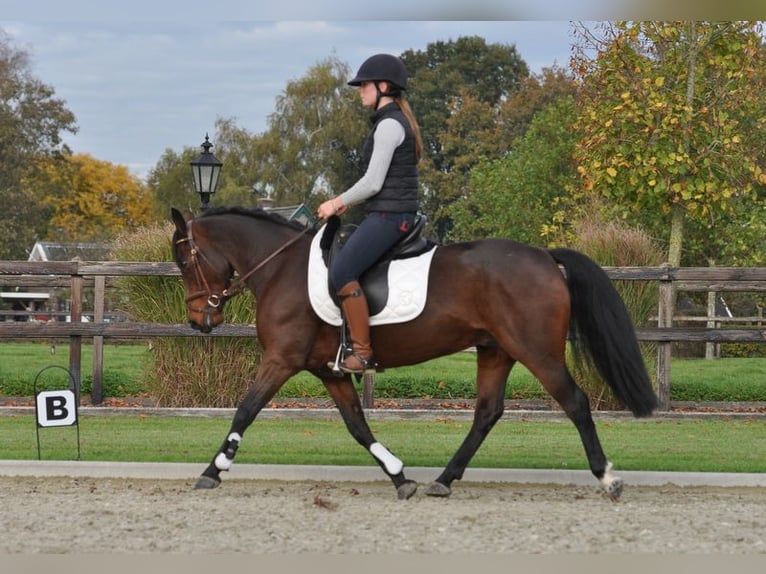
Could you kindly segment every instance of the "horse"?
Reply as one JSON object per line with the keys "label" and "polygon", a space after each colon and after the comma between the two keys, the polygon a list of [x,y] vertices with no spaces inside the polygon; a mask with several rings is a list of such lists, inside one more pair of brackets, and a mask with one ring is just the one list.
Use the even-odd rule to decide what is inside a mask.
{"label": "horse", "polygon": [[[416,364],[471,348],[476,349],[477,365],[474,417],[466,437],[441,473],[425,489],[428,496],[449,497],[454,480],[460,480],[475,453],[503,413],[506,383],[514,363],[522,363],[560,406],[579,432],[590,470],[610,499],[619,500],[624,481],[613,473],[597,434],[587,395],[574,380],[566,363],[567,342],[591,361],[619,401],[637,417],[649,417],[658,404],[636,337],[633,323],[623,301],[604,270],[584,254],[568,248],[543,249],[507,239],[484,239],[435,246],[427,282],[427,297],[422,313],[407,322],[370,327],[376,362],[381,369]],[[171,208],[173,257],[181,273],[190,326],[206,334],[222,323],[225,301],[248,288],[256,299],[256,325],[263,356],[242,400],[238,404],[226,438],[194,486],[199,489],[217,488],[222,482],[221,472],[229,470],[244,433],[289,377],[304,370],[318,377],[331,397],[352,437],[367,450],[391,481],[399,499],[410,499],[419,485],[405,476],[403,462],[373,436],[352,377],[334,372],[329,363],[339,348],[340,328],[323,321],[312,308],[306,284],[310,245],[318,231],[262,209],[210,208],[198,216]]]}

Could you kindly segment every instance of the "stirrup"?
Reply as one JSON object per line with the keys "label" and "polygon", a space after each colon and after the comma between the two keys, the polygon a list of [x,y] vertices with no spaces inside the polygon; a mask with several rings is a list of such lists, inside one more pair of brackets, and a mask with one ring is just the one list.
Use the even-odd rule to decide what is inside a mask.
{"label": "stirrup", "polygon": [[[352,374],[362,374],[369,371],[375,371],[376,364],[372,355],[366,359],[355,353],[349,353],[338,365],[339,370],[345,373]],[[351,357],[355,358],[361,364],[361,368],[353,369],[346,364],[346,359]]]}

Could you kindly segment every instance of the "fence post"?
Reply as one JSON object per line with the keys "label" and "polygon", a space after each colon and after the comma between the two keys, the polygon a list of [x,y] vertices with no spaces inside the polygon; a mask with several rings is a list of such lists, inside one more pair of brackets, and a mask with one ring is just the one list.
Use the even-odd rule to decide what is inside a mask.
{"label": "fence post", "polygon": [[[720,327],[720,323],[715,320],[717,314],[716,311],[716,301],[717,293],[713,291],[709,291],[707,294],[707,316],[708,320],[706,324],[708,329],[716,329]],[[720,358],[720,343],[712,342],[706,342],[705,351],[705,359],[711,360]]]}
{"label": "fence post", "polygon": [[[70,358],[69,356],[70,372],[73,380],[74,386],[75,399],[78,406],[80,405],[81,375],[81,347],[82,337],[78,335],[70,335]],[[71,297],[70,320],[74,325],[82,321],[82,311],[83,277],[74,273],[71,277]]]}
{"label": "fence post", "polygon": [[[92,404],[97,405],[102,403],[103,399],[103,336],[93,336],[93,357],[92,374],[93,380],[92,385],[91,400]],[[104,318],[105,282],[105,276],[99,275],[94,278],[94,323],[102,323]]]}
{"label": "fence post", "polygon": [[[670,407],[670,377],[671,341],[659,341],[657,347],[657,361],[656,370],[658,389],[659,410],[668,411]],[[658,328],[671,328],[673,321],[673,283],[669,274],[658,280]],[[669,265],[665,262],[662,266],[669,269]]]}

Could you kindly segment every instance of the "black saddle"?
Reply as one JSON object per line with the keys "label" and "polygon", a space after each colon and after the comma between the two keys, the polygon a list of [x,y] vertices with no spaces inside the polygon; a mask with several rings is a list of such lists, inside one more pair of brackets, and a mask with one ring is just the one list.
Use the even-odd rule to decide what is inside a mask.
{"label": "black saddle", "polygon": [[[386,305],[389,293],[388,276],[388,269],[391,261],[398,259],[405,259],[417,256],[433,248],[434,244],[423,235],[428,218],[423,214],[417,214],[413,225],[409,232],[403,237],[370,268],[360,278],[360,283],[367,299],[370,315],[377,315]],[[320,245],[323,259],[328,268],[334,256],[358,227],[354,224],[340,225],[340,218],[332,215],[328,220]],[[340,307],[340,301],[328,278],[328,288],[331,298]]]}

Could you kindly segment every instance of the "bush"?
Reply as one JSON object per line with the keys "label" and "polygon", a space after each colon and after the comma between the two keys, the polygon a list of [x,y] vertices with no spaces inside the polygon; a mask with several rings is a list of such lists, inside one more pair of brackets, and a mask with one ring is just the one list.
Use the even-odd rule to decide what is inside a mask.
{"label": "bush", "polygon": [[766,345],[759,343],[721,343],[721,356],[729,358],[761,358],[766,357]]}
{"label": "bush", "polygon": [[[149,342],[153,360],[146,374],[151,394],[159,406],[180,407],[215,407],[226,408],[236,406],[243,396],[260,359],[260,351],[255,341],[232,337],[156,337]],[[157,323],[185,323],[187,319],[183,282],[177,277],[125,277],[120,279],[119,287],[123,309],[133,321]],[[118,237],[112,252],[113,258],[122,261],[172,261],[171,239],[173,231],[172,225],[166,224],[152,227]],[[255,320],[255,303],[250,293],[246,292],[228,301],[224,311],[226,322],[252,324]]]}

